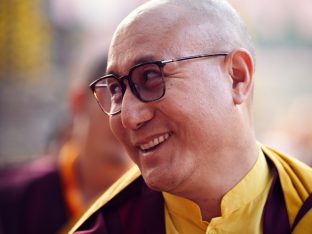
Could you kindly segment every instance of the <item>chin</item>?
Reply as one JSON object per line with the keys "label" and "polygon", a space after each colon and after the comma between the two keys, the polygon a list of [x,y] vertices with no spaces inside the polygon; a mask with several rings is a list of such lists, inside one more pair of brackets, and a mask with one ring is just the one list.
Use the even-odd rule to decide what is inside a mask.
{"label": "chin", "polygon": [[147,174],[142,174],[145,182],[150,189],[161,192],[168,191],[172,191],[176,187],[177,181],[173,179],[175,177],[168,175],[166,175],[166,173],[151,173]]}

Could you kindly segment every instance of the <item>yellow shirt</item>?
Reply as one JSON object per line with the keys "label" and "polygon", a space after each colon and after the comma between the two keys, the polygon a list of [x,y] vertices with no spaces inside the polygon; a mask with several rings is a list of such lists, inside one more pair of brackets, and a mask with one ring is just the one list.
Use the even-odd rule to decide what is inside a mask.
{"label": "yellow shirt", "polygon": [[253,234],[262,233],[262,212],[266,201],[273,177],[270,170],[262,151],[260,151],[258,159],[253,167],[246,176],[225,195],[221,202],[221,210],[222,216],[214,218],[209,222],[201,220],[202,218],[199,206],[190,200],[167,193],[163,193],[165,200],[165,211],[166,233],[171,234],[197,234],[236,233],[249,233]]}

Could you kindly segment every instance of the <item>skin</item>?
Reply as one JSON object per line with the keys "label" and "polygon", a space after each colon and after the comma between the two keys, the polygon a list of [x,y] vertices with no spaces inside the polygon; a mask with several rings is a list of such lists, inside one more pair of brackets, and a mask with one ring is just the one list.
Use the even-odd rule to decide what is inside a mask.
{"label": "skin", "polygon": [[109,119],[99,108],[89,89],[87,82],[82,82],[73,87],[70,94],[70,101],[73,118],[73,140],[78,149],[79,154],[77,160],[76,169],[79,180],[79,186],[86,204],[88,204],[95,196],[104,191],[114,182],[132,165],[131,161],[123,148],[112,133],[109,124]]}
{"label": "skin", "polygon": [[[258,151],[253,131],[250,110],[250,102],[253,83],[252,75],[254,70],[252,55],[245,49],[236,49],[239,44],[243,45],[245,41],[239,41],[240,35],[231,35],[240,43],[220,43],[229,39],[227,34],[223,36],[219,28],[230,27],[222,18],[222,14],[229,10],[218,1],[214,1],[214,6],[204,5],[200,7],[195,5],[205,1],[194,2],[195,10],[185,6],[193,3],[186,1],[151,1],[131,13],[119,26],[114,35],[109,52],[108,73],[114,73],[120,75],[126,74],[129,68],[139,62],[148,60],[167,59],[202,53],[232,51],[227,57],[217,57],[173,63],[165,66],[166,82],[166,95],[158,101],[146,103],[140,102],[127,87],[123,100],[121,113],[110,118],[111,127],[114,133],[123,144],[132,159],[139,167],[148,186],[159,191],[166,191],[192,200],[199,205],[204,219],[209,221],[212,217],[221,216],[220,202],[223,196],[245,176],[252,167],[257,159]],[[147,152],[140,150],[139,146],[168,133],[170,138],[152,150]],[[209,14],[215,6],[219,7],[217,13]],[[200,14],[203,8],[208,14]]]}

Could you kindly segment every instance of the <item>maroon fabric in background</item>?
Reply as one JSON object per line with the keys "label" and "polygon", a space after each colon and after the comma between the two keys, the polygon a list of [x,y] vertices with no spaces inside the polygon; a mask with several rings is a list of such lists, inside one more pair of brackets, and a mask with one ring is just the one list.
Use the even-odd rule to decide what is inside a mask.
{"label": "maroon fabric in background", "polygon": [[2,171],[0,173],[0,234],[54,234],[66,224],[69,218],[69,214],[64,200],[60,175],[56,164],[52,161],[44,159],[19,168]]}

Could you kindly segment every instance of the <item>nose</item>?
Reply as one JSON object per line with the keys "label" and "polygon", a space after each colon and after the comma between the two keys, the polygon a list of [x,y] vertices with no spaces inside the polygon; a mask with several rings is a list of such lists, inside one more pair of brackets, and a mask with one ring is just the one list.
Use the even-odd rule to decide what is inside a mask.
{"label": "nose", "polygon": [[121,120],[123,127],[129,129],[134,130],[138,129],[153,118],[154,114],[154,112],[151,103],[145,103],[139,100],[132,92],[130,88],[131,87],[127,87],[124,94],[122,102],[121,111]]}

